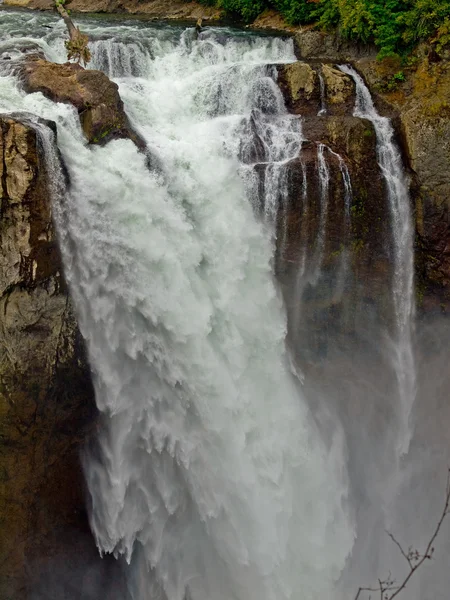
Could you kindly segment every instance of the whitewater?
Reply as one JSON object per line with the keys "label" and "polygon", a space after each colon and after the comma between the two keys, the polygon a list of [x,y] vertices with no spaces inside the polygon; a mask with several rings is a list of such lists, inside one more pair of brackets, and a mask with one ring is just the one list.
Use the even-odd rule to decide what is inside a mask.
{"label": "whitewater", "polygon": [[[52,200],[65,269],[94,374],[97,403],[102,416],[97,447],[83,457],[90,498],[91,524],[100,552],[124,556],[131,564],[130,591],[134,600],[145,600],[158,594],[170,600],[310,600],[331,598],[352,547],[355,533],[347,501],[348,489],[344,439],[338,423],[325,437],[311,413],[285,347],[286,315],[272,275],[273,231],[256,215],[244,152],[250,118],[262,127],[271,150],[265,155],[268,176],[282,182],[282,166],[301,144],[301,124],[286,113],[271,65],[295,60],[291,41],[210,28],[196,40],[194,29],[147,27],[139,23],[103,25],[100,20],[85,21],[83,28],[93,40],[91,68],[100,68],[117,82],[132,125],[147,142],[149,156],[139,152],[129,140],[116,140],[103,147],[87,146],[74,108],[46,100],[41,94],[25,95],[14,76],[5,72],[0,79],[0,107],[3,112],[24,111],[57,122],[59,146],[71,183],[63,194],[63,174],[52,157],[53,174],[61,183]],[[50,61],[65,62],[63,25],[50,16],[18,16],[2,14],[2,22],[12,34],[1,42],[2,50],[26,44],[39,47]]]}

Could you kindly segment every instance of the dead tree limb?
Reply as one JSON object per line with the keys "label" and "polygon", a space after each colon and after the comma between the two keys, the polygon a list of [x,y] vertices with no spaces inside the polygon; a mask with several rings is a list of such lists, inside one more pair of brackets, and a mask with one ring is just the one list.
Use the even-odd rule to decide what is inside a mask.
{"label": "dead tree limb", "polygon": [[64,0],[56,0],[55,5],[56,9],[62,18],[69,34],[69,40],[65,42],[69,61],[73,59],[78,63],[83,63],[85,66],[91,59],[91,54],[88,45],[89,40],[87,35],[83,34],[78,27],[76,27],[64,6]]}

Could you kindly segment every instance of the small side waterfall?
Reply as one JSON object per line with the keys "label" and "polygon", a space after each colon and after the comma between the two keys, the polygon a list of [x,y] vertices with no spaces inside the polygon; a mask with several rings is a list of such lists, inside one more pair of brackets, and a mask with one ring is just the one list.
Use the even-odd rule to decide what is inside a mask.
{"label": "small side waterfall", "polygon": [[386,185],[391,215],[392,233],[392,252],[393,268],[392,279],[393,301],[395,313],[395,331],[392,337],[393,362],[397,378],[400,403],[400,429],[398,445],[399,457],[408,452],[412,434],[411,413],[416,393],[416,373],[412,339],[415,308],[413,282],[414,272],[413,249],[413,231],[408,184],[400,152],[394,140],[394,130],[389,119],[378,114],[369,91],[361,77],[353,68],[345,65],[339,67],[341,71],[352,77],[356,85],[356,95],[355,116],[368,119],[373,123],[377,138],[377,151],[379,163]]}
{"label": "small side waterfall", "polygon": [[320,274],[324,251],[328,213],[329,197],[330,173],[324,153],[326,148],[325,144],[319,143],[317,151],[318,181],[319,181],[320,208],[320,217],[317,235],[315,245],[315,253],[313,261],[315,274],[313,278],[315,282]]}
{"label": "small side waterfall", "polygon": [[327,111],[325,96],[325,84],[323,76],[321,70],[318,70],[319,83],[320,89],[320,109],[318,112],[318,116],[322,116],[326,115]]}

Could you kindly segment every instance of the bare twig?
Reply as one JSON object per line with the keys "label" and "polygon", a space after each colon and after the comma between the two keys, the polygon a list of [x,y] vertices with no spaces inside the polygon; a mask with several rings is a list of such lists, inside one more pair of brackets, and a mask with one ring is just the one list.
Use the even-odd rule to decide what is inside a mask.
{"label": "bare twig", "polygon": [[398,596],[405,588],[414,574],[421,566],[424,562],[433,558],[434,550],[434,543],[438,535],[446,516],[450,513],[450,468],[447,473],[447,481],[444,507],[437,524],[423,554],[410,547],[406,553],[402,546],[391,532],[386,532],[398,548],[400,552],[405,559],[409,567],[409,572],[403,581],[399,586],[395,586],[395,580],[391,580],[391,573],[386,580],[378,580],[379,588],[368,588],[360,587],[354,599],[359,600],[360,596],[363,592],[380,592],[380,600],[392,600]]}

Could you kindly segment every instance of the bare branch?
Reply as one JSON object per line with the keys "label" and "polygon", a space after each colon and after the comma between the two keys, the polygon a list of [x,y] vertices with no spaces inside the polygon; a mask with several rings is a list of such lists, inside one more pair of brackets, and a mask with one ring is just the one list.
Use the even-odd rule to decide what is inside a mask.
{"label": "bare branch", "polygon": [[[359,587],[355,600],[358,600],[362,592],[373,592],[380,591],[380,600],[394,600],[406,587],[412,577],[425,561],[432,559],[434,552],[434,543],[439,533],[445,518],[450,512],[450,469],[448,469],[447,476],[446,490],[444,507],[437,524],[423,554],[411,548],[406,552],[398,541],[390,531],[386,532],[398,548],[400,552],[407,562],[409,567],[409,572],[403,581],[399,586],[395,586],[395,581],[391,579],[391,573],[385,581],[378,579],[379,589]],[[391,595],[385,592],[393,592]]]}
{"label": "bare branch", "polygon": [[386,532],[388,535],[397,546],[399,549],[402,555],[405,559],[409,566],[411,570],[413,567],[411,560],[409,557],[409,552],[407,555],[404,551],[401,545],[397,540],[392,533],[386,530]]}

